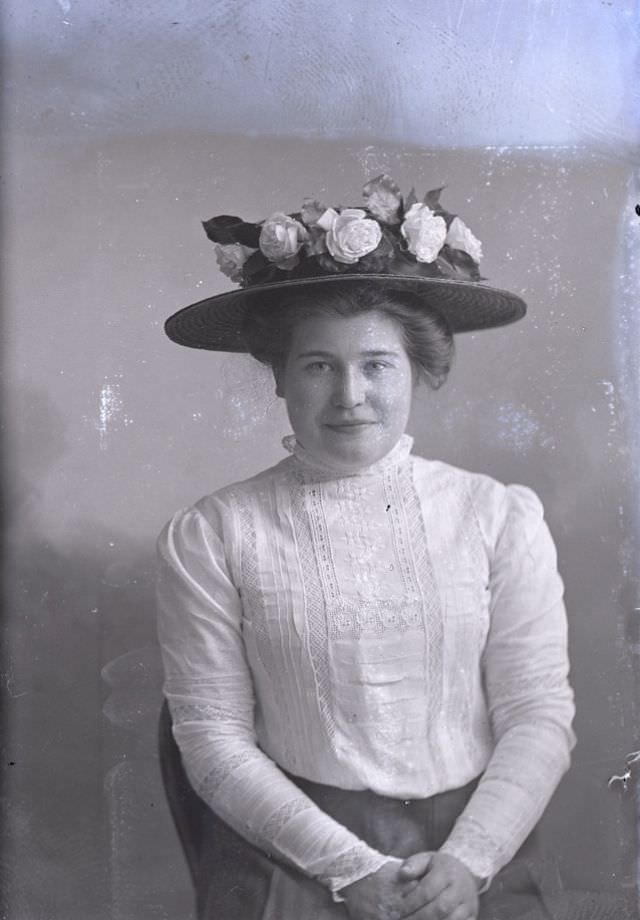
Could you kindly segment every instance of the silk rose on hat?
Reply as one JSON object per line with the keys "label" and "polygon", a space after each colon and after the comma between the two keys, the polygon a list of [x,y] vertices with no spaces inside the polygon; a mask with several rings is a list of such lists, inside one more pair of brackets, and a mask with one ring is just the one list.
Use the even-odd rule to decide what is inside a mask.
{"label": "silk rose on hat", "polygon": [[460,250],[467,253],[474,261],[479,263],[482,258],[482,244],[458,216],[454,218],[450,225],[445,241],[451,248]]}
{"label": "silk rose on hat", "polygon": [[253,254],[256,250],[238,243],[226,244],[228,245],[218,244],[215,245],[214,251],[218,265],[221,271],[235,283],[241,283],[243,279],[243,267],[249,256]]}
{"label": "silk rose on hat", "polygon": [[354,264],[361,258],[376,249],[382,238],[382,231],[377,221],[367,217],[367,212],[362,209],[345,208],[339,212],[332,208],[328,208],[316,223],[327,233],[325,239],[327,250],[336,261],[346,264]]}
{"label": "silk rose on hat", "polygon": [[431,263],[436,260],[445,242],[447,234],[447,226],[444,218],[436,214],[428,205],[421,203],[415,203],[409,209],[401,226],[400,231],[406,241],[409,252],[416,256],[418,262]]}
{"label": "silk rose on hat", "polygon": [[259,248],[266,258],[282,269],[293,269],[298,262],[298,253],[308,236],[307,231],[302,223],[286,214],[279,212],[274,212],[264,223],[260,232],[259,241]]}

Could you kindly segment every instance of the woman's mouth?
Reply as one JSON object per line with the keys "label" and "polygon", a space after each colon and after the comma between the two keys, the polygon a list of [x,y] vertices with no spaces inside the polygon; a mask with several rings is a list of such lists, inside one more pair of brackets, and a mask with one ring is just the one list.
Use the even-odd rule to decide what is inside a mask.
{"label": "woman's mouth", "polygon": [[357,433],[362,431],[375,424],[373,421],[351,421],[347,422],[328,423],[324,426],[339,433]]}

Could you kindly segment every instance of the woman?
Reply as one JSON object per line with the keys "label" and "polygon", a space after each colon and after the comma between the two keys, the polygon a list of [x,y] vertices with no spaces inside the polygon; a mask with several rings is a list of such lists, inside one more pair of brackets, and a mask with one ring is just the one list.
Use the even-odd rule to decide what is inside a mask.
{"label": "woman", "polygon": [[[422,203],[402,199],[396,185],[385,175],[365,186],[366,209],[327,209],[308,201],[298,215],[276,214],[258,226],[225,216],[205,223],[222,268],[244,287],[186,308],[166,322],[168,336],[186,346],[249,352],[273,369],[277,394],[284,399],[294,434],[285,444],[291,456],[248,480],[219,490],[173,518],[160,536],[159,627],[173,731],[190,784],[205,804],[199,817],[197,851],[189,851],[201,918],[307,920],[351,917],[355,920],[554,917],[530,836],[569,762],[573,700],[567,677],[566,622],[555,552],[537,497],[529,490],[414,456],[405,430],[418,380],[436,388],[445,381],[453,355],[453,333],[510,323],[525,314],[521,299],[480,283],[480,244],[460,219],[445,212],[435,191]],[[527,914],[541,896],[540,913]]]}

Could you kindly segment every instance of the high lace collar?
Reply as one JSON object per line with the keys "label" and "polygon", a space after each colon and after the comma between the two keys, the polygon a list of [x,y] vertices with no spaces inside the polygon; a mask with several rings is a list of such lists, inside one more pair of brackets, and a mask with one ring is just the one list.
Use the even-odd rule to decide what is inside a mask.
{"label": "high lace collar", "polygon": [[305,472],[313,475],[314,478],[331,479],[336,479],[374,475],[380,474],[402,463],[410,455],[413,444],[413,438],[407,434],[403,434],[392,449],[383,457],[375,463],[351,472],[345,472],[319,460],[311,455],[297,440],[295,435],[289,435],[282,439],[283,447],[292,454]]}

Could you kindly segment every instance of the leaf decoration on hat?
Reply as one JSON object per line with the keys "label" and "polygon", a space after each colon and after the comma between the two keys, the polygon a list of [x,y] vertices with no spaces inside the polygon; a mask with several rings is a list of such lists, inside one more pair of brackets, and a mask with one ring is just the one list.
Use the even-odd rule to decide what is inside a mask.
{"label": "leaf decoration on hat", "polygon": [[443,253],[440,253],[433,264],[436,266],[440,277],[447,278],[455,278],[458,274],[454,265],[447,259]]}
{"label": "leaf decoration on hat", "polygon": [[465,279],[470,278],[475,281],[483,280],[478,268],[478,265],[470,255],[461,249],[457,249],[445,244],[439,257],[446,261],[454,270],[458,278]]}
{"label": "leaf decoration on hat", "polygon": [[441,217],[444,219],[448,230],[456,215],[444,209],[440,203],[440,196],[446,187],[445,185],[426,192],[424,199],[424,203],[433,210],[436,215]]}
{"label": "leaf decoration on hat", "polygon": [[424,197],[424,203],[433,210],[437,211],[441,209],[440,200],[440,196],[445,187],[444,185],[434,189],[427,191]]}
{"label": "leaf decoration on hat", "polygon": [[327,252],[316,254],[317,264],[323,269],[325,273],[337,274],[338,273],[345,273],[349,271],[351,267],[349,264],[343,263],[336,260]]}
{"label": "leaf decoration on hat", "polygon": [[415,204],[419,202],[414,187],[412,187],[408,195],[404,201],[404,214]]}
{"label": "leaf decoration on hat", "polygon": [[260,232],[260,225],[246,222],[238,217],[230,215],[220,215],[202,222],[206,235],[212,242],[223,244],[239,243],[247,247],[258,248]]}
{"label": "leaf decoration on hat", "polygon": [[310,256],[315,256],[327,252],[326,239],[326,232],[320,227],[315,225],[308,228],[308,238],[306,244],[306,250]]}
{"label": "leaf decoration on hat", "polygon": [[269,261],[259,249],[251,255],[246,261],[243,266],[243,273],[244,279],[243,286],[266,283],[277,279],[278,275],[282,274],[274,263]]}
{"label": "leaf decoration on hat", "polygon": [[402,198],[399,186],[389,175],[383,173],[365,184],[363,188],[363,195],[366,201],[366,205],[371,215],[378,219],[380,223],[394,225],[400,223],[400,212],[402,204]]}

